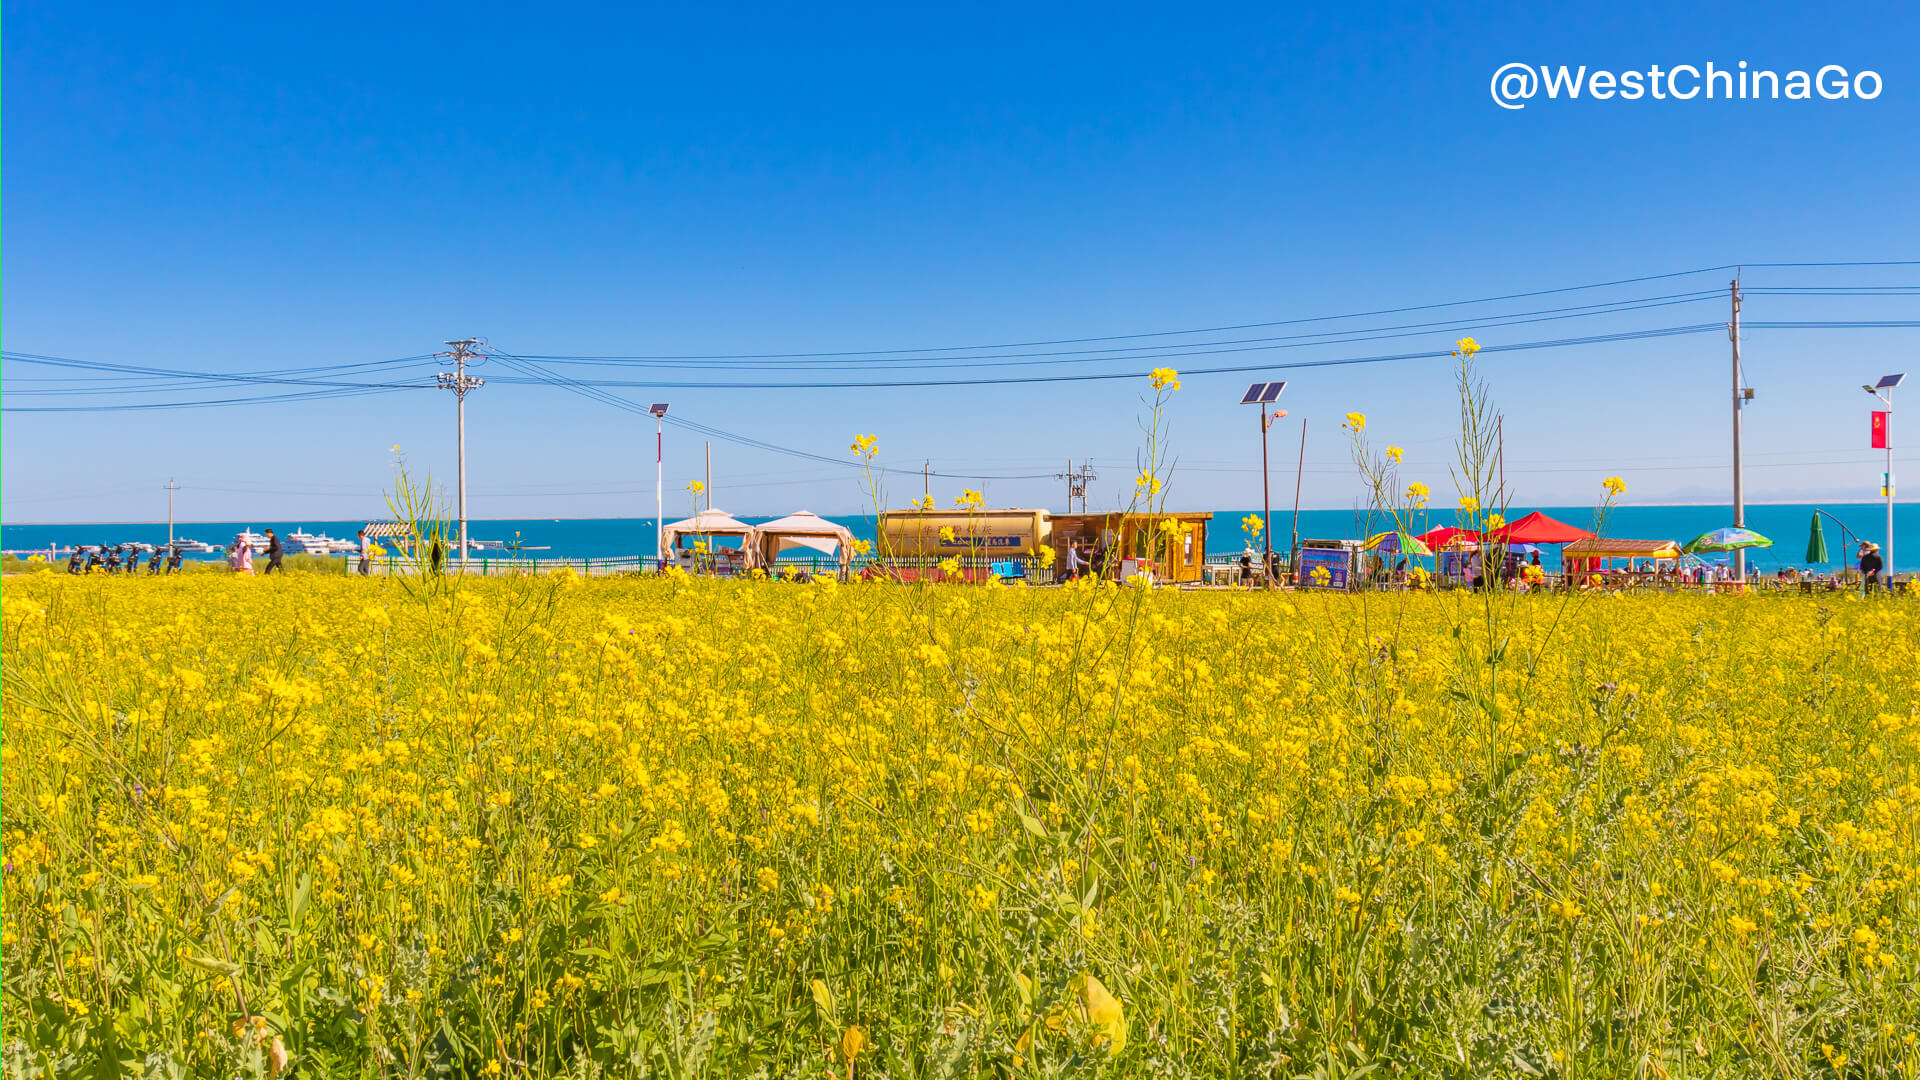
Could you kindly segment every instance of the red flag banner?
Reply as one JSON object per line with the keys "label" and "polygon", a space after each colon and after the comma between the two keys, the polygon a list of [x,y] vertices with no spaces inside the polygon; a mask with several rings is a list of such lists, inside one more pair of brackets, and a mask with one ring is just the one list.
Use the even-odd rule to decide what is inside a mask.
{"label": "red flag banner", "polygon": [[1888,445],[1888,411],[1873,411],[1871,415],[1871,449],[1886,449]]}

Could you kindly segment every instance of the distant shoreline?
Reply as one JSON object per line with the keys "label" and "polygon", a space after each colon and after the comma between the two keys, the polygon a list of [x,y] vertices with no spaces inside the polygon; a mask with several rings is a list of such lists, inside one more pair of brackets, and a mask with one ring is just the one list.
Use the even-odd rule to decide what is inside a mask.
{"label": "distant shoreline", "polygon": [[[307,522],[373,521],[386,519],[347,517],[297,517],[289,515],[257,516],[245,519],[176,519],[173,523],[176,528],[196,525],[231,524],[241,520]],[[10,521],[0,522],[0,529],[18,527],[97,526],[118,525],[167,525],[166,519],[151,520],[112,520]],[[468,518],[470,525],[503,522],[547,521],[560,522],[652,520],[644,515],[616,516],[543,516],[500,518]],[[1885,506],[1882,499],[1839,499],[1816,502],[1793,500],[1748,500],[1746,506]],[[1727,502],[1696,501],[1692,502],[1658,503],[1622,502],[1614,504],[1616,509],[1677,509],[1732,506]],[[1594,505],[1549,505],[1514,503],[1542,511],[1594,509]],[[1350,505],[1327,507],[1300,507],[1302,512],[1341,512],[1367,509]],[[1178,512],[1236,512],[1247,508],[1237,507],[1225,509],[1182,510]],[[867,509],[825,516],[872,516]],[[779,512],[771,514],[744,514],[745,517],[777,517]],[[1292,507],[1274,509],[1275,515],[1292,512]],[[1428,513],[1445,513],[1447,509],[1441,508]]]}

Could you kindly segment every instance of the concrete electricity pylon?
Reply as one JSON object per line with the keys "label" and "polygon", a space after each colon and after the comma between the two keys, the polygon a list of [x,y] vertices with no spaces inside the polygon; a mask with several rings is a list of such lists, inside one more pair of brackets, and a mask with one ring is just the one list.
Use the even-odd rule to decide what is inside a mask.
{"label": "concrete electricity pylon", "polygon": [[478,357],[478,346],[484,344],[478,339],[470,338],[445,342],[450,351],[437,354],[454,359],[456,370],[452,372],[439,372],[436,377],[438,388],[451,390],[456,394],[458,453],[457,476],[457,505],[459,521],[459,559],[464,571],[468,559],[468,538],[466,496],[466,450],[464,412],[464,399],[469,392],[484,385],[484,379],[467,375],[465,369],[469,360]]}

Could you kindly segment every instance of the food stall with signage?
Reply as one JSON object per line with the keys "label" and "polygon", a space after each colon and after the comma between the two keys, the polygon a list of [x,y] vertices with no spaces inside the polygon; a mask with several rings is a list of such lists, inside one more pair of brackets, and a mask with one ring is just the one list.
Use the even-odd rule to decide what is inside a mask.
{"label": "food stall with signage", "polygon": [[1083,558],[1093,564],[1096,553],[1104,554],[1103,574],[1122,581],[1149,570],[1156,581],[1179,584],[1203,580],[1207,532],[1212,512],[1113,512],[1051,515],[1051,544],[1056,553],[1055,570],[1065,566],[1068,547],[1078,541]]}

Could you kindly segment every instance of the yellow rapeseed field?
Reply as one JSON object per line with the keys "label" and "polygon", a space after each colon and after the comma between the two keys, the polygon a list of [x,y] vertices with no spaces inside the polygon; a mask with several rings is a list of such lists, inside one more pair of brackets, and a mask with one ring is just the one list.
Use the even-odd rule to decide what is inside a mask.
{"label": "yellow rapeseed field", "polygon": [[543,577],[461,583],[318,577],[80,578],[34,573],[4,588],[4,1053],[7,1076],[1355,1076],[1913,1076],[1920,1061],[1920,711],[1913,604],[1860,598],[1249,594],[1083,585],[1056,589]]}

